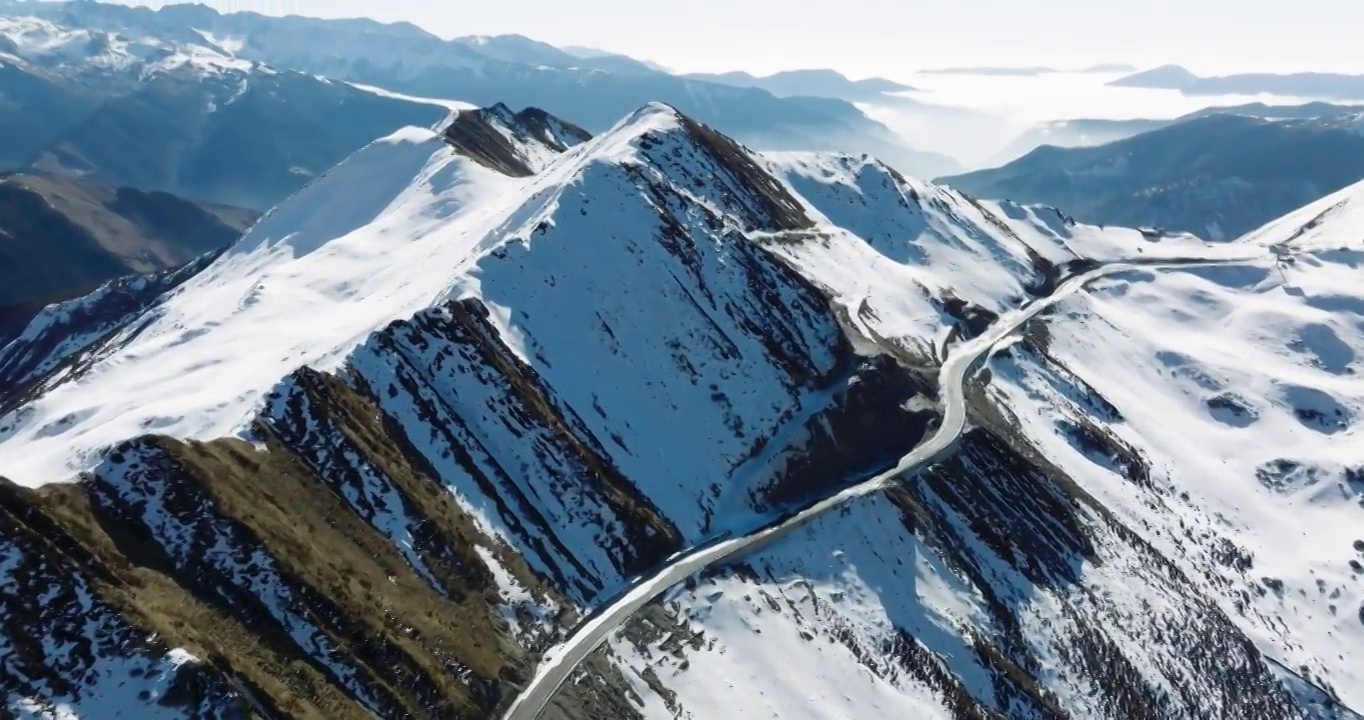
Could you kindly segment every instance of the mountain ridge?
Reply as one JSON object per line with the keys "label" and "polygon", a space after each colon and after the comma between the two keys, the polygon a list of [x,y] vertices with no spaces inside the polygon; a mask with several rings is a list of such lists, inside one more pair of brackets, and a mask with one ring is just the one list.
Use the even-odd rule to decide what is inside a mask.
{"label": "mountain ridge", "polygon": [[450,98],[486,107],[501,101],[517,107],[538,106],[596,133],[606,130],[624,115],[649,100],[669,101],[708,123],[723,126],[746,142],[772,149],[810,148],[876,154],[923,175],[943,174],[959,167],[948,157],[907,147],[899,136],[846,101],[828,97],[778,97],[762,89],[701,82],[635,65],[625,73],[589,67],[591,61],[535,41],[522,42],[511,36],[449,40],[369,21],[336,21],[297,17],[276,18],[250,13],[218,13],[209,9],[164,11],[83,2],[39,4],[25,9],[106,32],[189,38],[204,44],[203,32],[231,48],[233,58],[422,97]]}
{"label": "mountain ridge", "polygon": [[[1362,597],[1344,565],[1356,502],[1338,442],[1364,410],[1347,377],[1364,339],[1338,308],[1352,308],[1360,186],[1303,209],[1240,244],[1208,244],[1191,235],[1086,226],[1051,208],[981,200],[903,175],[867,156],[756,152],[664,104],[650,104],[595,137],[559,149],[506,125],[510,110],[465,111],[432,129],[408,128],[369,144],[272,211],[232,247],[173,278],[121,285],[41,314],[21,341],[0,349],[2,385],[23,376],[29,390],[0,414],[0,465],[13,483],[0,483],[0,573],[4,585],[0,680],[10,712],[82,714],[149,704],[170,717],[492,717],[525,686],[542,654],[622,587],[686,549],[736,536],[893,466],[941,420],[939,388],[924,378],[972,338],[1096,262],[1210,256],[1264,258],[1146,278],[1138,267],[1061,302],[999,347],[965,395],[973,426],[955,452],[892,492],[865,498],[673,589],[607,640],[551,702],[562,717],[676,718],[727,711],[804,720],[888,709],[929,717],[1310,717],[1316,706],[1359,702],[1346,646],[1364,634],[1343,612]],[[452,127],[462,117],[514,158],[547,157],[530,176],[488,166]],[[1239,359],[1238,383],[1265,392],[1236,397],[1218,341]],[[1311,469],[1318,501],[1301,507],[1287,494]],[[1321,538],[1320,552],[1283,540],[1309,528]],[[1191,460],[1178,449],[1192,437],[1211,457]],[[1134,403],[1130,374],[1154,409]],[[1273,668],[1306,665],[1292,683]]]}
{"label": "mountain ridge", "polygon": [[1163,228],[1196,233],[1214,240],[1230,240],[1287,212],[1363,179],[1364,145],[1359,113],[1342,109],[1339,115],[1316,118],[1269,120],[1238,114],[1200,115],[1104,145],[1066,149],[1044,145],[1001,167],[940,179],[975,194],[1068,208],[1076,217],[1089,222]]}
{"label": "mountain ridge", "polygon": [[832,69],[803,69],[777,72],[764,76],[758,76],[742,71],[722,73],[693,73],[686,76],[694,79],[742,87],[758,87],[778,96],[794,96],[805,95],[841,99],[853,102],[900,103],[907,99],[892,95],[916,89],[911,86],[881,77],[870,77],[855,81]]}
{"label": "mountain ridge", "polygon": [[1312,72],[1283,74],[1265,73],[1246,73],[1209,77],[1199,76],[1178,65],[1166,65],[1112,81],[1108,85],[1124,87],[1144,87],[1177,90],[1187,95],[1251,95],[1266,94],[1340,101],[1364,100],[1364,76],[1335,73]]}

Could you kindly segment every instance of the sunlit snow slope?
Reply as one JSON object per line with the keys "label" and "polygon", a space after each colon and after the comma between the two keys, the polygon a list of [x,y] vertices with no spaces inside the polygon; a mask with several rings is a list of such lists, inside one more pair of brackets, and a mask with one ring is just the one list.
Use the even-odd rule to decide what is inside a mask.
{"label": "sunlit snow slope", "polygon": [[1357,279],[1364,253],[1364,185],[1318,203],[1241,240],[1240,252],[1263,245],[1263,259],[1181,270],[1139,270],[1106,278],[1039,317],[991,362],[975,396],[979,423],[955,459],[882,497],[867,498],[669,597],[617,635],[609,651],[632,677],[648,717],[717,717],[729,710],[759,719],[910,715],[918,717],[1294,717],[1355,718],[1364,701],[1358,649],[1364,645],[1364,472],[1357,446],[1364,392],[1357,378],[1364,349],[1364,306]]}
{"label": "sunlit snow slope", "polygon": [[[1349,388],[1360,331],[1345,274],[1354,256],[1336,247],[1325,216],[1301,249],[1267,239],[1207,248],[1195,238],[1080,226],[1055,209],[984,202],[900,175],[878,161],[831,155],[758,155],[663,105],[647,105],[598,138],[537,110],[462,110],[434,129],[409,128],[371,144],[272,211],[233,247],[179,273],[122,282],[41,313],[0,361],[0,513],[1,707],[22,717],[97,717],[98,708],[152,702],[173,717],[494,717],[525,683],[541,652],[615,593],[680,550],[753,528],[896,464],[937,420],[932,371],[957,341],[1093,263],[1120,259],[1264,256],[1266,265],[1123,275],[1037,319],[971,392],[972,429],[952,457],[891,492],[869,496],[680,589],[625,627],[558,696],[549,717],[1228,717],[1295,718],[1354,681],[1348,647],[1360,598],[1343,537],[1357,502],[1267,489],[1255,474],[1263,465],[1289,478],[1319,467],[1314,493],[1357,481],[1345,450],[1359,406]],[[1256,422],[1207,424],[1216,393],[1238,394]],[[1297,411],[1311,391],[1332,394],[1345,416]],[[1230,544],[1180,540],[1203,526]],[[1247,471],[1256,503],[1237,493]]]}

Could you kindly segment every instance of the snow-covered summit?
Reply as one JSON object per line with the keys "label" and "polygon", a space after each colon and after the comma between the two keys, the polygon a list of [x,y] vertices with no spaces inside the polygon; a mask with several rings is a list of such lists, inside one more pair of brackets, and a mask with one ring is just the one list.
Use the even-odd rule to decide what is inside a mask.
{"label": "snow-covered summit", "polygon": [[[945,460],[689,583],[637,614],[556,700],[568,717],[669,718],[717,713],[721,695],[743,715],[828,718],[894,711],[932,717],[1205,717],[1299,719],[1358,701],[1348,648],[1357,638],[1359,544],[1348,543],[1361,472],[1344,451],[1364,409],[1350,378],[1363,354],[1350,271],[1358,255],[1325,239],[1354,241],[1353,201],[1310,209],[1259,241],[1208,245],[1189,235],[1084,226],[1054,208],[987,202],[907,177],[871,158],[831,154],[759,154],[664,104],[648,104],[591,139],[551,116],[501,107],[463,111],[435,129],[409,127],[373,142],[278,206],[230,249],[180,273],[122,283],[47,311],[0,355],[0,380],[19,389],[0,395],[0,475],[27,488],[0,481],[0,577],[7,623],[0,630],[5,708],[71,708],[87,714],[108,696],[161,693],[159,677],[198,672],[203,703],[225,717],[250,687],[253,703],[292,703],[320,717],[493,717],[533,672],[539,654],[606,599],[687,549],[740,534],[896,465],[940,419],[933,370],[958,343],[1100,261],[1196,259],[1207,267],[1133,268],[1066,298],[1008,340],[966,390],[970,428]],[[207,663],[172,664],[166,646],[128,639],[156,635]],[[27,635],[76,639],[27,653]],[[93,639],[70,630],[90,616],[103,623]],[[1311,247],[1282,241],[1306,227]],[[54,666],[81,682],[49,683]]]}
{"label": "snow-covered summit", "polygon": [[[563,305],[600,303],[619,278],[631,278],[643,289],[677,281],[643,274],[632,243],[655,234],[698,233],[715,237],[722,256],[747,245],[745,232],[861,313],[873,329],[928,357],[955,321],[956,301],[997,313],[1045,283],[1050,268],[1118,246],[1149,245],[1164,252],[1195,240],[1186,237],[1152,244],[1133,231],[1098,231],[1034,209],[983,205],[954,192],[907,180],[879,164],[834,155],[761,157],[662,103],[643,107],[597,138],[540,111],[512,112],[504,106],[457,113],[441,132],[409,127],[369,145],[271,212],[222,257],[151,309],[82,375],[62,379],[36,402],[1,422],[0,465],[20,483],[52,482],[94,467],[107,447],[150,430],[179,437],[206,439],[245,431],[269,388],[299,365],[331,369],[385,324],[452,300],[475,297],[491,307],[500,332],[525,359],[534,356],[535,338],[520,315],[545,286],[579,294]],[[549,258],[562,243],[608,285],[597,287],[579,271],[566,287]],[[824,238],[818,242],[783,242],[783,234],[804,230]],[[492,273],[504,263],[525,264],[517,273]]]}
{"label": "snow-covered summit", "polygon": [[258,67],[256,63],[238,58],[207,42],[177,44],[149,35],[132,35],[83,27],[60,25],[42,18],[23,16],[0,17],[0,59],[26,67],[60,70],[64,73],[98,71],[135,73],[143,79],[162,74],[188,71],[205,74],[243,73]]}
{"label": "snow-covered summit", "polygon": [[515,113],[503,103],[484,109],[456,110],[436,128],[457,150],[496,169],[518,175],[531,175],[544,169],[561,153],[590,139],[592,135],[581,128],[561,120],[537,108],[527,108]]}

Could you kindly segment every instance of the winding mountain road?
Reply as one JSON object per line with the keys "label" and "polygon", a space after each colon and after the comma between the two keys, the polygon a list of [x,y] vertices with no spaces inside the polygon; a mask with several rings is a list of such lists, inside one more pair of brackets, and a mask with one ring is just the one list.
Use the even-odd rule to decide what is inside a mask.
{"label": "winding mountain road", "polygon": [[1131,260],[1105,264],[1064,281],[1049,295],[1035,299],[1021,307],[1000,316],[984,333],[955,347],[937,374],[944,410],[941,424],[934,434],[901,459],[895,467],[740,538],[720,538],[673,557],[666,566],[634,582],[630,588],[602,605],[571,632],[566,641],[546,652],[532,680],[504,713],[503,720],[536,720],[574,669],[616,629],[647,603],[690,576],[785,535],[846,502],[879,491],[904,474],[932,465],[950,453],[965,430],[967,414],[964,381],[997,344],[1045,309],[1076,292],[1095,279],[1134,269],[1169,269],[1245,262],[1268,257],[1268,252],[1261,249],[1256,254],[1209,258]]}

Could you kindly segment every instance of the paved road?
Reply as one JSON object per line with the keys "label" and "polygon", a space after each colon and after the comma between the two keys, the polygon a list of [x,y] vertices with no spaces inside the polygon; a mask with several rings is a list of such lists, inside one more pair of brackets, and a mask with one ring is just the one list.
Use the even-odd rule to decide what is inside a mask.
{"label": "paved road", "polygon": [[965,380],[996,345],[1043,310],[1082,289],[1085,284],[1097,278],[1143,267],[1154,269],[1223,264],[1266,258],[1264,250],[1253,255],[1210,259],[1134,261],[1106,264],[1062,282],[1051,295],[1034,300],[1020,308],[1004,314],[985,332],[953,349],[937,375],[945,413],[936,432],[899,461],[894,468],[742,537],[719,539],[676,556],[652,575],[638,579],[630,588],[608,601],[576,627],[565,642],[545,653],[534,677],[503,716],[503,720],[536,720],[579,663],[640,608],[692,575],[784,535],[848,501],[881,490],[901,476],[933,464],[951,452],[964,431],[966,421]]}

